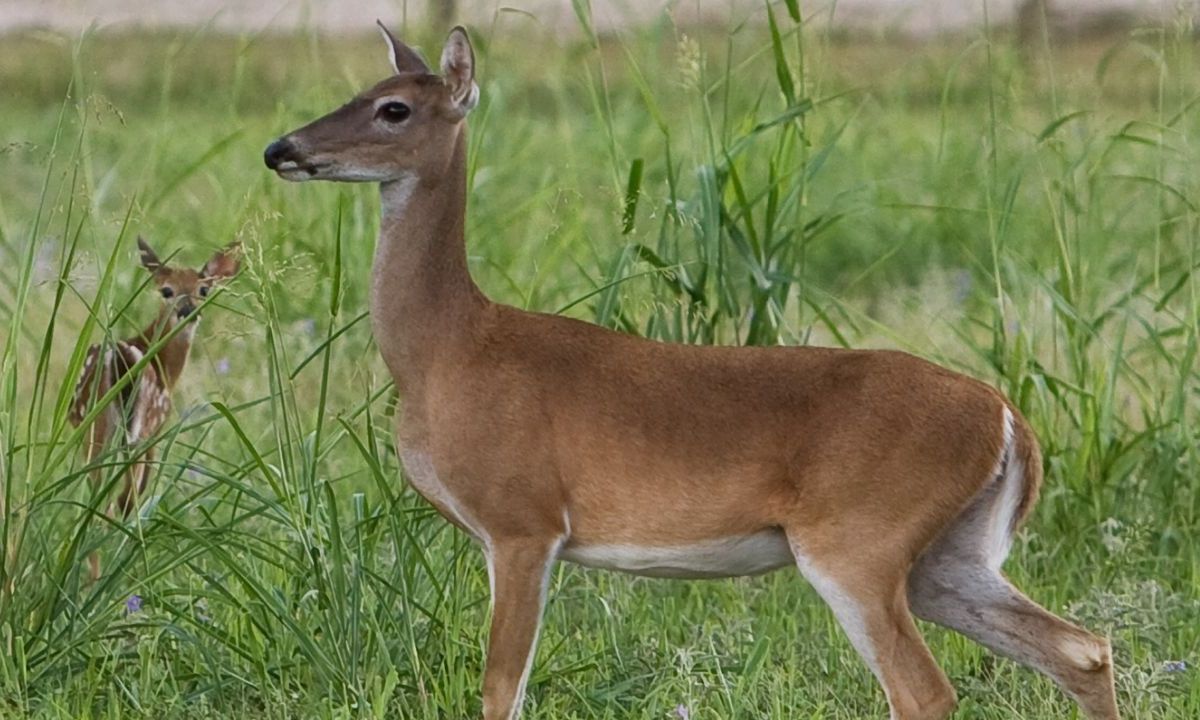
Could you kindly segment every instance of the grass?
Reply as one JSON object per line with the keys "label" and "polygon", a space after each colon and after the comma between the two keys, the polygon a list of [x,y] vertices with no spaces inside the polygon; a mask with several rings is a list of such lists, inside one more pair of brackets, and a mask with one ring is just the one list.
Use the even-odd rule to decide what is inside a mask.
{"label": "grass", "polygon": [[[472,118],[469,248],[474,276],[491,296],[520,306],[569,314],[656,338],[687,342],[821,344],[902,348],[989,380],[1015,398],[1043,438],[1048,485],[1007,569],[1036,599],[1115,639],[1122,709],[1133,719],[1200,716],[1200,511],[1198,191],[1200,100],[1192,36],[1182,24],[1021,53],[991,31],[922,43],[844,39],[796,22],[785,4],[692,32],[663,23],[616,37],[576,30],[562,38],[514,12],[475,32],[484,100]],[[343,717],[476,717],[488,589],[479,553],[402,482],[389,431],[396,400],[365,323],[367,277],[377,226],[377,193],[363,186],[282,184],[261,166],[261,150],[272,137],[332,108],[383,74],[387,60],[376,36],[222,35],[204,31],[7,36],[0,50],[0,319],[0,474],[4,499],[0,530],[0,715],[43,718]],[[694,718],[856,718],[885,716],[884,699],[821,603],[795,573],[707,583],[648,581],[565,566],[557,570],[526,709],[528,718],[666,717],[682,703]],[[155,311],[133,248],[136,233],[192,264],[235,237],[248,247],[244,273],[208,307],[140,517],[125,524],[104,518],[65,409],[87,345],[130,332]],[[961,718],[1072,717],[1075,709],[1047,682],[949,633],[926,627],[932,647],[962,695]],[[88,585],[83,557],[102,548],[107,574]],[[406,32],[435,56],[441,32]],[[99,460],[111,487],[125,461],[116,455]]]}

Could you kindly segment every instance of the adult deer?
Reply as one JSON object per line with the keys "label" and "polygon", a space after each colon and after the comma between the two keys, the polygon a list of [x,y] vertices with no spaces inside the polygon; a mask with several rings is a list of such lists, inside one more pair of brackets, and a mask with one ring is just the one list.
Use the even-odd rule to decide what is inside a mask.
{"label": "adult deer", "polygon": [[271,143],[264,162],[284,179],[377,182],[381,187],[382,219],[371,288],[372,330],[405,404],[396,434],[406,475],[419,493],[483,545],[492,589],[492,621],[483,686],[484,720],[517,718],[537,637],[549,571],[557,559],[651,576],[699,578],[757,574],[793,563],[823,597],[886,692],[893,719],[945,718],[955,705],[955,694],[919,635],[909,612],[952,628],[1053,678],[1095,719],[1117,719],[1109,643],[1043,610],[1011,585],[999,571],[1015,531],[1034,505],[1042,473],[1038,444],[1026,421],[1004,397],[984,384],[903,353],[815,348],[697,347],[648,341],[564,317],[527,312],[489,301],[467,273],[465,237],[467,115],[478,100],[473,52],[464,29],[455,27],[444,46],[440,76],[384,28],[395,73],[331,113]]}
{"label": "adult deer", "polygon": [[[162,302],[156,318],[138,334],[109,346],[94,345],[89,348],[70,410],[69,419],[76,427],[83,422],[95,401],[107,393],[142,360],[153,345],[165,339],[157,353],[106,407],[94,419],[88,429],[84,445],[85,460],[90,464],[105,451],[121,449],[131,454],[119,497],[105,511],[111,517],[127,518],[144,490],[155,451],[152,441],[171,411],[171,393],[184,369],[199,318],[199,310],[216,284],[235,275],[238,269],[238,244],[233,244],[218,252],[199,270],[165,265],[144,239],[138,237],[141,265],[151,273]],[[100,576],[100,561],[98,551],[89,556],[90,576],[94,580]],[[103,480],[102,467],[91,469],[91,483],[98,488]]]}

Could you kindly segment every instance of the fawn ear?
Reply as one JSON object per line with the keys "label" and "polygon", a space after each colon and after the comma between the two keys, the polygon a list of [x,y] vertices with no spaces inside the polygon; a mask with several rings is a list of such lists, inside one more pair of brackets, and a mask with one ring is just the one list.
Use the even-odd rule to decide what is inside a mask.
{"label": "fawn ear", "polygon": [[139,249],[140,261],[143,267],[152,273],[157,272],[165,267],[154,251],[142,237],[138,235],[137,244]]}
{"label": "fawn ear", "polygon": [[396,74],[411,72],[429,73],[429,68],[419,55],[411,48],[396,38],[381,21],[377,20],[377,24],[389,48],[389,56],[392,67]]}
{"label": "fawn ear", "polygon": [[240,266],[241,247],[239,242],[234,241],[223,249],[214,254],[200,271],[201,277],[223,280],[232,277],[237,274]]}
{"label": "fawn ear", "polygon": [[451,98],[455,108],[465,116],[479,101],[479,89],[474,79],[475,67],[475,57],[470,41],[464,28],[458,25],[450,32],[443,50],[441,60],[441,69],[444,81],[451,91]]}

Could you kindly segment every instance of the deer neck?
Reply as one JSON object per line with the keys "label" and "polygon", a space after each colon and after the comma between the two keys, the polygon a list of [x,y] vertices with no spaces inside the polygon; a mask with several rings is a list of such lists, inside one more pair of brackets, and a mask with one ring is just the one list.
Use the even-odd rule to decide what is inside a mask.
{"label": "deer neck", "polygon": [[[169,390],[173,388],[184,370],[199,320],[197,317],[188,323],[171,337],[159,350],[152,362],[164,387]],[[162,309],[157,318],[138,335],[133,344],[140,346],[143,351],[171,333],[178,321],[172,308],[167,307]]]}
{"label": "deer neck", "polygon": [[449,162],[444,171],[409,176],[381,184],[381,229],[374,262],[371,298],[373,334],[400,392],[416,390],[435,360],[450,361],[453,352],[463,348],[463,341],[469,338],[487,302],[470,277],[467,265],[464,230],[466,202],[466,124],[461,127]]}

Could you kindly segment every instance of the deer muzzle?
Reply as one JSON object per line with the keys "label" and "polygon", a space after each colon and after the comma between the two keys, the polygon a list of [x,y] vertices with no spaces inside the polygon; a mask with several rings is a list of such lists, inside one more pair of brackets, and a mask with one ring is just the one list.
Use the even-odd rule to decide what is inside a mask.
{"label": "deer muzzle", "polygon": [[273,170],[283,178],[289,180],[308,180],[317,174],[317,167],[305,159],[299,147],[287,137],[283,137],[269,144],[264,152],[264,162],[269,169]]}
{"label": "deer muzzle", "polygon": [[264,152],[264,162],[269,169],[278,171],[286,162],[297,163],[298,157],[297,149],[293,143],[285,137],[276,140],[268,145]]}

